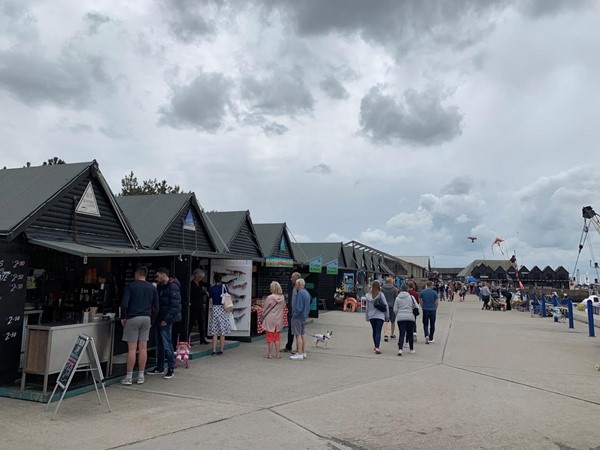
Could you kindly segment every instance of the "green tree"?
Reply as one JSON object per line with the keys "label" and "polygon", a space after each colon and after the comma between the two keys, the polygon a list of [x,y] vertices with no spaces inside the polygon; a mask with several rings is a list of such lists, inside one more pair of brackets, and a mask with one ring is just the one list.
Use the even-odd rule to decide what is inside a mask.
{"label": "green tree", "polygon": [[122,190],[119,195],[123,196],[138,195],[164,194],[179,193],[183,192],[179,185],[170,186],[165,179],[159,182],[157,179],[152,179],[144,180],[140,186],[137,178],[132,171],[121,180]]}
{"label": "green tree", "polygon": [[54,157],[49,159],[41,164],[44,166],[49,165],[51,165],[65,164],[67,163],[63,160],[55,156]]}

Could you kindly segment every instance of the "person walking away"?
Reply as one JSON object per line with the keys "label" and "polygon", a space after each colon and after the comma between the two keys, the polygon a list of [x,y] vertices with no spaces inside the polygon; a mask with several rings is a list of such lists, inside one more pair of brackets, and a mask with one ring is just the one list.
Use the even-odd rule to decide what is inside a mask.
{"label": "person walking away", "polygon": [[[218,273],[214,273],[214,280],[215,284],[208,291],[209,300],[212,301],[212,312],[209,321],[208,332],[212,337],[212,356],[219,355],[223,355],[225,340],[225,335],[229,334],[231,330],[230,312],[226,311],[223,305],[222,296],[224,293],[228,293],[227,287],[222,282],[222,275]],[[219,340],[219,351],[216,350],[217,346],[217,340]]]}
{"label": "person walking away", "polygon": [[168,363],[168,369],[163,378],[168,379],[172,378],[174,375],[175,364],[174,349],[172,342],[172,325],[182,320],[181,309],[181,302],[180,285],[179,281],[174,278],[169,278],[169,271],[165,268],[159,268],[156,272],[157,287],[159,298],[159,310],[154,323],[156,342],[156,368],[148,374],[163,374],[165,355]]}
{"label": "person walking away", "polygon": [[[381,288],[381,290],[386,299],[388,305],[389,315],[389,319],[384,323],[383,327],[384,341],[387,342],[389,338],[394,339],[396,338],[395,333],[396,320],[394,311],[393,311],[395,299],[398,294],[398,289],[394,286],[393,282],[393,278],[389,277],[385,281]],[[387,331],[387,326],[388,322],[390,325],[390,332],[391,336],[388,338]]]}
{"label": "person walking away", "polygon": [[205,288],[207,289],[211,286],[203,280],[205,276],[205,272],[198,268],[193,271],[192,279],[190,287],[190,314],[189,329],[191,334],[191,332],[195,323],[198,323],[198,330],[200,337],[200,343],[204,345],[208,344],[206,339],[205,324],[205,315],[207,294]]}
{"label": "person walking away", "polygon": [[[414,298],[416,302],[420,304],[419,301],[419,294],[416,290],[416,286],[414,282],[409,280],[408,285],[408,293]],[[417,322],[415,319],[413,334],[413,341],[417,343]]]}
{"label": "person walking away", "polygon": [[483,302],[483,306],[481,310],[488,309],[488,306],[490,299],[491,292],[487,283],[484,283],[480,290],[481,298]]}
{"label": "person walking away", "polygon": [[158,292],[152,283],[145,281],[148,271],[146,266],[136,268],[135,275],[135,280],[125,287],[121,305],[121,323],[123,327],[123,341],[126,341],[128,346],[126,375],[121,381],[122,385],[132,385],[133,371],[136,360],[136,351],[138,351],[138,373],[137,384],[144,384],[144,373],[147,361],[147,346],[153,315],[157,314],[159,307],[159,301]]}
{"label": "person walking away", "polygon": [[291,324],[292,332],[296,340],[296,345],[297,353],[290,356],[290,359],[295,360],[302,360],[307,358],[305,347],[305,324],[309,314],[311,298],[308,292],[305,288],[305,279],[300,278],[296,281],[295,288],[297,292],[292,307],[292,311]]}
{"label": "person walking away", "polygon": [[506,299],[506,311],[510,311],[512,309],[511,306],[511,302],[513,294],[507,289],[503,289],[502,288],[501,293]]}
{"label": "person walking away", "polygon": [[275,348],[275,355],[276,359],[281,359],[280,348],[280,332],[283,327],[283,316],[285,301],[282,291],[282,287],[276,280],[270,283],[270,290],[271,294],[265,300],[263,304],[263,309],[262,324],[263,328],[266,332],[266,337],[268,348],[268,353],[263,357],[270,359],[272,358],[272,353],[273,345]]}
{"label": "person walking away", "polygon": [[434,339],[436,316],[436,311],[439,304],[438,293],[433,288],[433,283],[429,281],[426,284],[426,288],[419,293],[420,303],[422,308],[424,333],[425,337],[425,343],[427,344],[435,342]]}
{"label": "person walking away", "polygon": [[467,290],[467,287],[463,285],[460,289],[459,294],[459,301],[464,303],[466,294]]}
{"label": "person walking away", "polygon": [[[381,292],[381,289],[379,281],[375,280],[372,285],[371,290],[366,295],[366,308],[365,317],[366,321],[370,322],[372,329],[372,335],[374,347],[374,352],[377,354],[381,354],[380,346],[382,326],[385,320],[389,319],[389,309],[384,296]],[[386,309],[385,311],[381,311],[375,307],[375,302],[378,299],[382,299]]]}
{"label": "person walking away", "polygon": [[419,305],[411,294],[408,293],[408,286],[404,285],[400,289],[401,292],[397,296],[393,307],[398,326],[399,333],[398,348],[397,356],[402,356],[404,340],[406,339],[408,342],[410,353],[415,353],[414,348],[413,332],[416,319],[412,310]]}
{"label": "person walking away", "polygon": [[295,285],[297,280],[301,278],[301,275],[297,272],[293,272],[290,278],[290,282],[288,286],[287,303],[288,333],[288,337],[286,345],[283,351],[288,352],[295,353],[293,350],[293,342],[294,338],[291,327],[292,306],[297,292]]}

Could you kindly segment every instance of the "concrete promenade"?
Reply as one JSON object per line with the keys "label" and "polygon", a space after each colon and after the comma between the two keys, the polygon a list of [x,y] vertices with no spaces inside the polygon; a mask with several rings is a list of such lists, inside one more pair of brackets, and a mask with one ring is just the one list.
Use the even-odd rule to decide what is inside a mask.
{"label": "concrete promenade", "polygon": [[0,398],[0,448],[13,449],[165,449],[349,449],[600,449],[600,373],[593,368],[600,360],[600,338],[588,338],[586,325],[576,321],[574,330],[548,319],[532,318],[528,313],[484,311],[474,295],[465,302],[440,303],[435,343],[425,346],[420,322],[416,354],[396,357],[397,343],[382,343],[383,355],[374,355],[370,327],[361,313],[324,312],[307,330],[311,333],[335,330],[328,349],[309,349],[307,361],[264,360],[266,341],[243,344],[219,357],[195,359],[188,370],[181,368],[171,380],[147,376],[145,385],[125,387],[117,384],[107,388],[113,412],[98,404],[93,392],[65,400],[54,422],[39,403]]}

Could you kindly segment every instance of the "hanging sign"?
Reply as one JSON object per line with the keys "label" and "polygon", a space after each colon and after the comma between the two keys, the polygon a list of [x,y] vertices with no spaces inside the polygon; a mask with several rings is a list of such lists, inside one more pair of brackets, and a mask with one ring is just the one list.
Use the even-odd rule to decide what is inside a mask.
{"label": "hanging sign", "polygon": [[273,267],[288,268],[292,268],[293,266],[294,260],[289,258],[288,258],[269,257],[265,259],[265,267]]}
{"label": "hanging sign", "polygon": [[95,216],[100,217],[100,213],[91,180],[87,186],[82,197],[81,198],[76,207],[76,212],[82,214],[91,215]]}
{"label": "hanging sign", "polygon": [[286,250],[286,246],[284,236],[282,236],[281,239],[279,248],[281,252],[285,252]]}
{"label": "hanging sign", "polygon": [[332,275],[337,275],[338,273],[339,263],[338,258],[327,263],[326,268],[327,268],[327,272],[325,273]]}
{"label": "hanging sign", "polygon": [[323,260],[322,256],[319,256],[309,261],[309,272],[312,273],[320,273],[322,272]]}

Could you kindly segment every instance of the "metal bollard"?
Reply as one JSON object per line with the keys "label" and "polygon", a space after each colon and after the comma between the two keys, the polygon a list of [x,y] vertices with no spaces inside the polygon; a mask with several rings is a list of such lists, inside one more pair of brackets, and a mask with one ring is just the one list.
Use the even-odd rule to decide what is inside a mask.
{"label": "metal bollard", "polygon": [[546,298],[544,294],[542,294],[541,297],[541,304],[540,308],[541,314],[542,317],[546,317]]}
{"label": "metal bollard", "polygon": [[588,321],[589,333],[589,337],[595,337],[594,323],[593,314],[593,310],[592,301],[591,299],[587,301],[588,309],[587,307],[588,313]]}
{"label": "metal bollard", "polygon": [[571,298],[569,296],[567,305],[568,311],[569,327],[570,329],[574,329],[573,309],[573,303]]}

